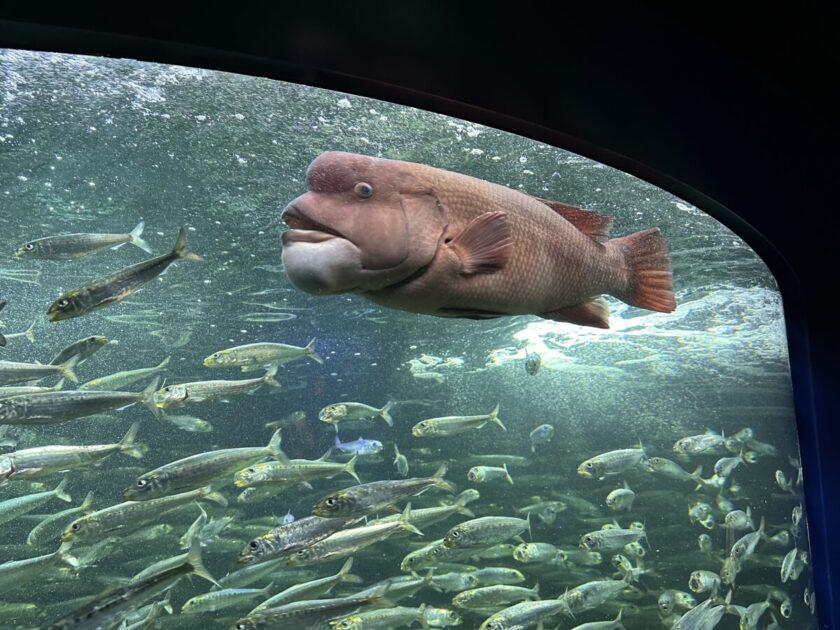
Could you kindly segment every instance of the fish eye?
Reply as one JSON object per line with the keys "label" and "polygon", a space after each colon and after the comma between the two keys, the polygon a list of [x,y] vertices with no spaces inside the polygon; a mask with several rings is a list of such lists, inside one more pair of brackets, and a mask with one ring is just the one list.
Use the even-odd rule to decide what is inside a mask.
{"label": "fish eye", "polygon": [[326,500],[326,504],[329,506],[333,506],[337,503],[337,499],[334,497],[330,497]]}
{"label": "fish eye", "polygon": [[454,530],[451,534],[453,538],[458,538],[460,537],[460,533],[458,530]]}
{"label": "fish eye", "polygon": [[587,462],[586,464],[586,468],[588,469],[592,469],[594,467],[592,462]]}
{"label": "fish eye", "polygon": [[137,486],[141,488],[146,486],[148,482],[147,481],[146,479],[139,479],[136,484]]}
{"label": "fish eye", "polygon": [[247,472],[252,474],[256,473],[256,469],[252,467],[247,469]]}
{"label": "fish eye", "polygon": [[250,549],[255,550],[256,550],[260,547],[259,546],[258,542],[254,540],[255,541],[251,541],[249,545]]}
{"label": "fish eye", "polygon": [[63,298],[57,302],[57,307],[60,308],[66,308],[71,303],[65,298]]}
{"label": "fish eye", "polygon": [[35,247],[33,243],[27,243],[24,245],[24,249],[28,251],[32,251]]}
{"label": "fish eye", "polygon": [[354,190],[355,194],[361,198],[366,199],[371,197],[373,193],[373,187],[368,183],[364,182],[360,182],[355,185]]}
{"label": "fish eye", "polygon": [[77,522],[72,524],[71,529],[73,532],[77,531],[81,528],[81,524]]}

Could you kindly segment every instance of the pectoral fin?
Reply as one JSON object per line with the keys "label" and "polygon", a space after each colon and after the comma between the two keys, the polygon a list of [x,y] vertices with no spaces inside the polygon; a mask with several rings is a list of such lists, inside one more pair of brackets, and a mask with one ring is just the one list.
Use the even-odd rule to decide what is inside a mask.
{"label": "pectoral fin", "polygon": [[474,219],[460,234],[447,244],[461,261],[461,273],[469,275],[483,273],[492,273],[504,268],[508,261],[512,252],[512,238],[510,226],[507,216],[504,212],[487,212]]}

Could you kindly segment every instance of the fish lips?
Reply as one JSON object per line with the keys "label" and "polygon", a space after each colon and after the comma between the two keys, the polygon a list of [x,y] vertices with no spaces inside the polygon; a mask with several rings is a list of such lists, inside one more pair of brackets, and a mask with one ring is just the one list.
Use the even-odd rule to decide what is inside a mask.
{"label": "fish lips", "polygon": [[281,236],[283,246],[282,257],[285,272],[290,282],[296,287],[306,292],[319,295],[340,293],[354,291],[359,287],[363,271],[362,253],[357,246],[347,239],[308,219],[294,206],[290,206],[283,212],[283,220],[292,228]]}

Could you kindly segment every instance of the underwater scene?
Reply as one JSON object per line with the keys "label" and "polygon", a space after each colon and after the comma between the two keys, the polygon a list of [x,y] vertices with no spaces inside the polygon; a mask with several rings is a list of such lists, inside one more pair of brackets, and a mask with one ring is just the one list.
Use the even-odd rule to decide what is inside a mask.
{"label": "underwater scene", "polygon": [[126,60],[0,50],[0,628],[267,628],[356,630],[412,627],[505,630],[530,628],[633,629],[816,628],[817,623],[782,301],[772,274],[746,243],[703,211],[646,182],[573,153],[483,126],[394,104],[261,78]]}

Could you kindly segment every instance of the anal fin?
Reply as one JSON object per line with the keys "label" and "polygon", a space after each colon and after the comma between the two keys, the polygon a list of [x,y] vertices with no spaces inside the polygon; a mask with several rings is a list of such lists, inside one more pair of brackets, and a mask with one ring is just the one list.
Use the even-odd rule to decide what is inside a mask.
{"label": "anal fin", "polygon": [[596,298],[589,301],[563,308],[541,314],[543,318],[586,326],[607,329],[609,328],[609,311],[607,302],[602,298]]}

